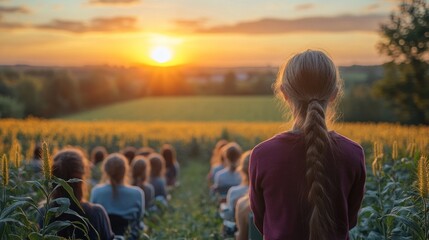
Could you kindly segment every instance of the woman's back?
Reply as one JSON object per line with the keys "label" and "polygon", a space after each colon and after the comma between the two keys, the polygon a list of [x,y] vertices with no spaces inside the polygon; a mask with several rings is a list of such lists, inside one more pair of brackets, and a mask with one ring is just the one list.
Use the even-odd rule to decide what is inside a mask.
{"label": "woman's back", "polygon": [[161,177],[152,177],[150,180],[150,184],[153,186],[154,190],[154,192],[155,198],[161,196],[167,199],[167,196],[166,183],[165,179]]}
{"label": "woman's back", "polygon": [[99,185],[93,188],[91,194],[91,202],[100,204],[104,207],[109,215],[113,214],[118,215],[128,220],[138,221],[144,213],[145,204],[144,199],[144,194],[142,190],[137,187],[120,185],[116,187],[116,193],[114,197],[113,190],[111,184],[105,184],[103,185]]}
{"label": "woman's back", "polygon": [[[308,239],[310,212],[311,207],[308,202],[308,188],[306,184],[306,152],[304,135],[302,133],[284,132],[258,145],[252,152],[250,168],[251,192],[251,204],[255,217],[256,226],[264,235],[265,239]],[[348,232],[356,223],[357,215],[363,196],[363,186],[365,182],[365,166],[363,150],[358,144],[334,132],[329,132],[332,142],[332,154],[327,156],[327,165],[326,170],[331,184],[336,230],[336,236],[332,236],[328,239],[348,239]]]}
{"label": "woman's back", "polygon": [[241,182],[241,178],[240,174],[236,171],[232,171],[227,168],[225,168],[217,173],[215,177],[215,185],[219,187],[223,187],[226,186],[230,187],[239,185]]}
{"label": "woman's back", "polygon": [[153,186],[149,183],[145,183],[139,186],[143,190],[145,197],[144,196],[145,202],[145,208],[148,209],[153,206],[155,198],[155,191]]}

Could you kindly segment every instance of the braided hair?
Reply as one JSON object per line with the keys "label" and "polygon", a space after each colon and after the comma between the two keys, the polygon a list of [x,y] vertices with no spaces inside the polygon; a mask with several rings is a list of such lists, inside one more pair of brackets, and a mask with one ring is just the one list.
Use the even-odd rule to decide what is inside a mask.
{"label": "braided hair", "polygon": [[332,191],[331,177],[327,173],[327,169],[329,164],[327,156],[332,150],[331,139],[326,125],[328,105],[332,105],[333,101],[339,93],[341,88],[341,81],[339,77],[338,70],[333,62],[324,52],[315,50],[307,50],[292,57],[280,71],[275,86],[275,90],[278,96],[289,104],[294,120],[294,130],[303,132],[305,142],[306,172],[305,176],[307,189],[308,190],[307,199],[310,206],[310,212],[308,221],[309,227],[309,240],[325,240],[332,239],[332,235],[335,230],[335,215],[333,209],[333,204],[331,199]]}

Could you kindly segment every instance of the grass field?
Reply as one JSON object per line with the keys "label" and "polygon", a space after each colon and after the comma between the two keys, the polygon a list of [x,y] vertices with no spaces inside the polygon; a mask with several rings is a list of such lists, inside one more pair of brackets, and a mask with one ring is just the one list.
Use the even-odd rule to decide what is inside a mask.
{"label": "grass field", "polygon": [[250,97],[180,97],[146,98],[119,103],[72,115],[63,117],[69,120],[116,120],[139,121],[241,121],[282,121],[282,115],[275,98],[266,96],[252,96]]}

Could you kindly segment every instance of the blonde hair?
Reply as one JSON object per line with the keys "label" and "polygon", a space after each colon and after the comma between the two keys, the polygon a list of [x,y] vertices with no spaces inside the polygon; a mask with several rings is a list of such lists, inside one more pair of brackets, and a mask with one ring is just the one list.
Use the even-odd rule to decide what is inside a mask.
{"label": "blonde hair", "polygon": [[242,183],[247,184],[249,183],[249,168],[251,151],[250,150],[245,152],[241,155],[240,161],[240,165],[239,169],[242,176]]}
{"label": "blonde hair", "polygon": [[151,169],[147,159],[145,157],[141,156],[137,156],[133,159],[131,167],[132,173],[132,185],[137,186],[141,186],[148,181],[150,174]]}
{"label": "blonde hair", "polygon": [[331,149],[331,139],[326,126],[326,113],[328,106],[336,97],[341,89],[341,82],[337,68],[329,56],[322,51],[312,50],[308,50],[293,56],[279,72],[275,87],[277,95],[288,102],[294,118],[294,130],[303,130],[306,150],[306,181],[308,189],[308,194],[307,198],[311,207],[309,223],[310,235],[309,240],[326,240],[330,239],[330,235],[335,231],[335,219],[331,197],[331,182],[326,172],[327,164],[327,155]]}
{"label": "blonde hair", "polygon": [[103,179],[104,181],[109,180],[110,183],[112,187],[113,192],[113,196],[115,197],[117,193],[117,186],[124,184],[125,186],[128,182],[128,180],[127,176],[129,165],[128,167],[128,162],[127,158],[123,155],[118,153],[114,153],[109,155],[108,155],[104,161],[103,168],[104,172],[103,175]]}
{"label": "blonde hair", "polygon": [[213,167],[218,164],[224,164],[224,160],[222,154],[222,148],[229,143],[227,142],[229,141],[222,139],[221,138],[216,144],[213,150],[211,160],[211,167]]}
{"label": "blonde hair", "polygon": [[230,171],[234,172],[236,169],[239,163],[240,158],[242,153],[242,150],[240,146],[235,142],[230,142],[222,148],[222,153],[223,157],[228,164]]}

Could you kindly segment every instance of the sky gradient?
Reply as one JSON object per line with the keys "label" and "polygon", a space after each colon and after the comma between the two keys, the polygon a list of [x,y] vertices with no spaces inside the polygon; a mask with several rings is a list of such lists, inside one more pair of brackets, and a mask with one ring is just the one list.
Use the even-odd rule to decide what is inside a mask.
{"label": "sky gradient", "polygon": [[329,0],[309,1],[287,0],[209,0],[63,0],[0,0],[0,64],[65,65],[107,64],[128,66],[138,64],[155,64],[149,57],[151,49],[157,46],[165,46],[172,49],[174,56],[170,64],[187,64],[203,66],[276,66],[281,64],[292,54],[309,48],[326,50],[338,65],[360,64],[365,65],[379,64],[387,60],[378,54],[376,45],[380,38],[378,31],[379,24],[388,20],[389,13],[396,8],[397,0],[347,0],[343,1]]}

